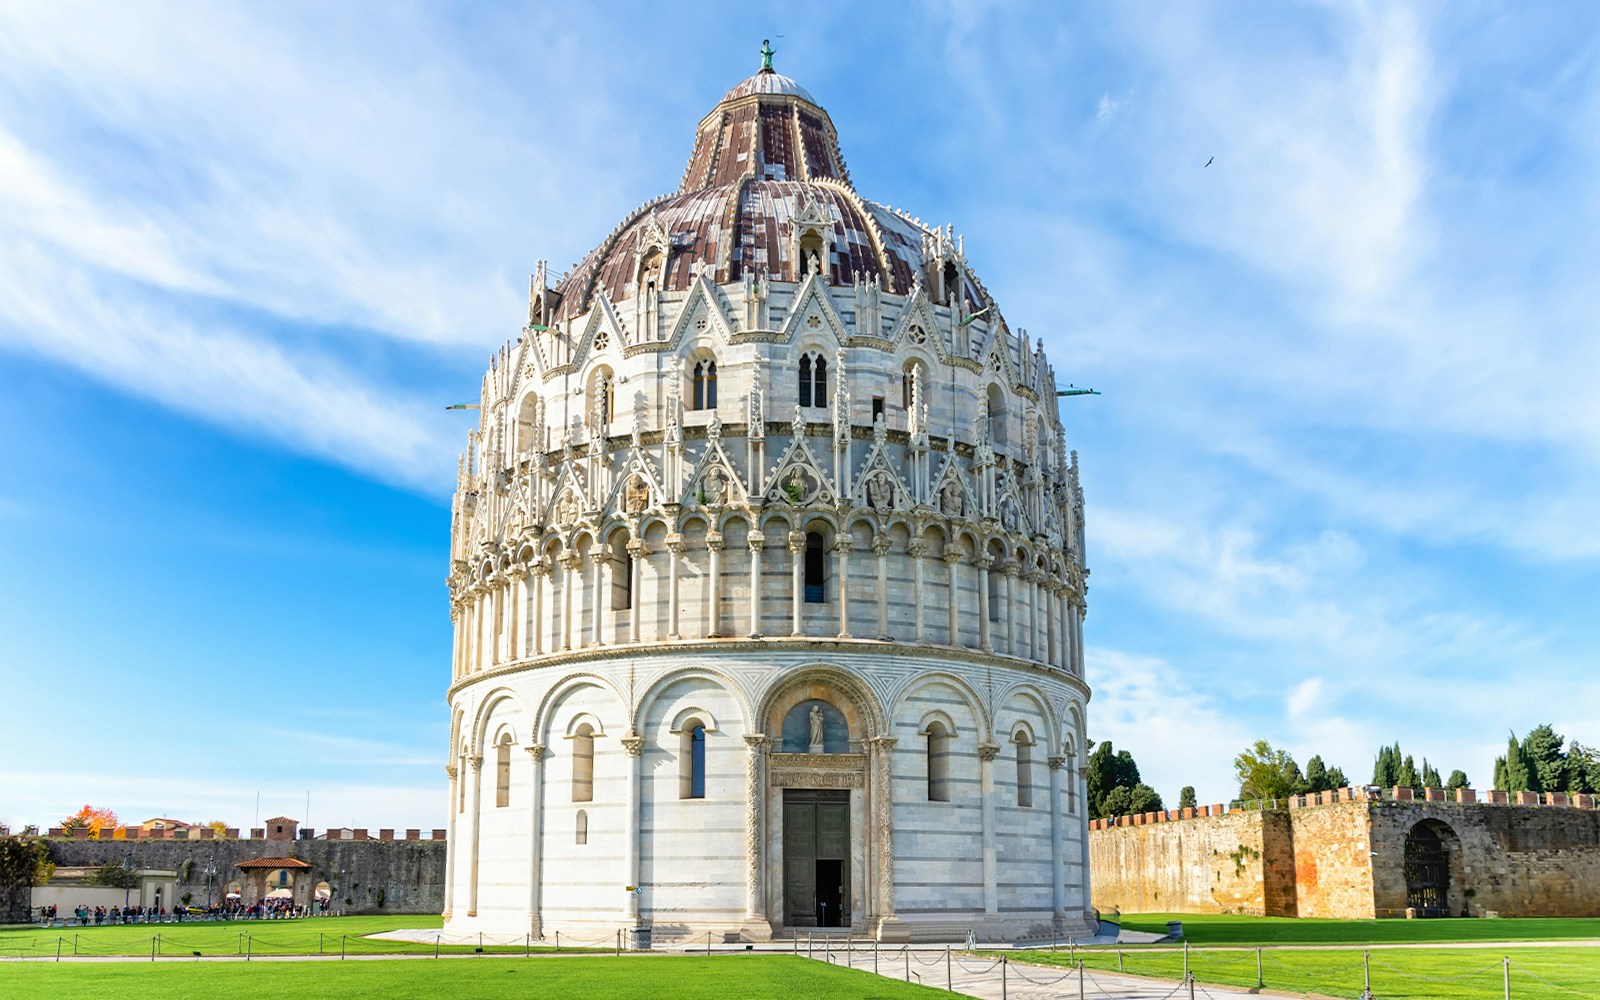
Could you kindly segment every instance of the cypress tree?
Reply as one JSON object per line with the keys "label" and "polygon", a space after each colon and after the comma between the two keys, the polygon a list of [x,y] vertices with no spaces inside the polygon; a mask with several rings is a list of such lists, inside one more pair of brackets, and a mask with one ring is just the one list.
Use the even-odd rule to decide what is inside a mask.
{"label": "cypress tree", "polygon": [[1420,777],[1412,757],[1407,755],[1401,765],[1395,781],[1396,786],[1416,788],[1420,785]]}
{"label": "cypress tree", "polygon": [[1429,763],[1426,758],[1424,758],[1421,778],[1423,787],[1428,788],[1439,788],[1443,787],[1443,781],[1438,770],[1432,767]]}

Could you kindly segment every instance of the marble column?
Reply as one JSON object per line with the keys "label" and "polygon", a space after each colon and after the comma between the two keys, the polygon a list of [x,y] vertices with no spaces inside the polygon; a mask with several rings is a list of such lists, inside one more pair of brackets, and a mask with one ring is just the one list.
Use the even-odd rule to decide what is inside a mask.
{"label": "marble column", "polygon": [[462,675],[461,664],[463,647],[462,638],[462,615],[459,600],[452,600],[450,607],[450,616],[452,624],[453,639],[452,660],[452,680],[458,680]]}
{"label": "marble column", "polygon": [[1051,882],[1054,919],[1059,927],[1065,916],[1064,905],[1065,898],[1064,869],[1064,826],[1062,792],[1062,777],[1068,758],[1061,755],[1053,755],[1047,758],[1050,774],[1051,846]]}
{"label": "marble column", "polygon": [[721,598],[721,553],[724,547],[724,538],[720,532],[712,531],[707,534],[706,542],[709,553],[709,600],[707,638],[720,638]]}
{"label": "marble column", "polygon": [[479,884],[479,864],[481,824],[481,771],[484,758],[480,755],[475,755],[469,758],[471,787],[471,832],[468,883],[468,916],[476,916]]}
{"label": "marble column", "polygon": [[926,553],[926,547],[921,541],[913,541],[908,548],[913,576],[912,584],[913,594],[913,641],[920,643],[924,641],[924,631],[923,622],[924,610],[923,577],[923,560]]}
{"label": "marble column", "polygon": [[[638,887],[641,855],[640,790],[643,737],[630,732],[619,740],[628,758],[629,775],[625,795],[625,813],[626,847],[625,870],[628,885]],[[626,896],[625,914],[631,928],[639,926],[640,908],[640,894],[630,891]]]}
{"label": "marble column", "polygon": [[887,534],[880,533],[873,539],[872,548],[877,557],[878,609],[877,632],[880,639],[887,640],[891,638],[888,625],[888,555],[893,545]]}
{"label": "marble column", "polygon": [[452,917],[455,895],[455,885],[460,873],[459,841],[457,837],[458,795],[458,784],[460,777],[457,766],[447,763],[445,770],[449,780],[449,800],[447,814],[447,866],[444,893],[443,918],[446,922]]}
{"label": "marble column", "polygon": [[592,597],[591,602],[591,645],[604,645],[603,626],[603,610],[607,603],[605,572],[608,554],[604,547],[597,544],[596,550],[590,552]]}
{"label": "marble column", "polygon": [[525,630],[524,599],[527,567],[518,563],[512,568],[509,596],[508,660],[513,661],[521,659],[523,655],[523,634]]}
{"label": "marble column", "polygon": [[993,780],[993,764],[1001,749],[999,745],[991,743],[983,743],[978,746],[980,766],[981,792],[983,887],[985,914],[992,916],[998,913],[997,864]]}
{"label": "marble column", "polygon": [[949,646],[962,646],[959,627],[959,586],[958,567],[963,558],[959,551],[947,549],[943,556],[948,572],[948,614]]}
{"label": "marble column", "polygon": [[769,741],[765,734],[747,734],[743,737],[747,746],[746,775],[745,845],[746,851],[745,886],[746,910],[743,932],[754,940],[770,939],[771,925],[765,913],[764,896],[765,835],[764,822],[764,805],[766,794],[765,770]]}
{"label": "marble column", "polygon": [[642,540],[629,541],[627,548],[631,558],[630,573],[630,600],[629,641],[637,645],[641,640],[641,626],[643,613],[642,590],[642,564],[650,552]]}
{"label": "marble column", "polygon": [[680,558],[685,549],[685,543],[681,534],[673,533],[667,537],[666,542],[669,554],[669,564],[668,613],[669,625],[667,638],[675,640],[681,638],[680,626],[679,577],[679,566]]}
{"label": "marble column", "polygon": [[546,746],[540,743],[536,743],[526,748],[531,760],[530,813],[529,919],[529,933],[536,938],[542,938],[542,902],[541,898],[543,859],[543,808]]}
{"label": "marble column", "polygon": [[761,583],[762,569],[762,554],[766,537],[759,531],[752,531],[747,538],[750,554],[749,613],[750,622],[748,634],[750,638],[759,638],[762,634],[761,616],[762,612]]}
{"label": "marble column", "polygon": [[1002,571],[1005,578],[1004,600],[1006,605],[999,611],[999,618],[1004,624],[1005,651],[1015,657],[1020,657],[1022,652],[1020,633],[1022,622],[1022,616],[1019,612],[1018,587],[1019,567],[1015,559],[1007,559]]}
{"label": "marble column", "polygon": [[840,638],[849,638],[849,558],[853,545],[853,535],[847,532],[837,537],[834,549],[837,556],[838,576],[837,596],[838,600],[839,630],[838,634]]}
{"label": "marble column", "polygon": [[805,532],[791,531],[788,538],[789,547],[792,557],[792,636],[799,636],[803,634],[803,604],[804,594],[803,561],[805,550]]}
{"label": "marble column", "polygon": [[978,648],[985,652],[993,652],[991,633],[989,589],[989,574],[992,570],[993,560],[985,555],[980,555],[972,561],[977,571],[979,607],[979,621]]}
{"label": "marble column", "polygon": [[893,780],[892,755],[897,739],[893,737],[875,737],[866,741],[869,754],[876,865],[876,909],[878,917],[877,938],[881,941],[899,942],[909,940],[909,934],[900,923],[895,911],[895,881],[893,835]]}
{"label": "marble column", "polygon": [[1058,633],[1057,590],[1053,580],[1047,579],[1045,589],[1045,613],[1047,662],[1052,665],[1059,665]]}
{"label": "marble column", "polygon": [[532,612],[529,628],[533,656],[542,655],[544,650],[544,594],[550,567],[546,561],[539,559],[530,566],[533,574],[532,589]]}
{"label": "marble column", "polygon": [[562,629],[562,649],[569,649],[581,645],[581,640],[577,644],[573,640],[573,617],[575,594],[581,587],[581,557],[575,552],[570,552],[562,558],[563,573],[562,582],[563,616]]}

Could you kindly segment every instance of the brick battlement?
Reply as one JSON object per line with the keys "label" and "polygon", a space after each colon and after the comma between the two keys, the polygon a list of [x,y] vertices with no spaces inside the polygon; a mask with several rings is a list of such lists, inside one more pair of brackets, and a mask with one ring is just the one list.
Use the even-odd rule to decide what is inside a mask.
{"label": "brick battlement", "polygon": [[1359,801],[1381,801],[1500,805],[1524,807],[1594,809],[1600,806],[1600,796],[1585,794],[1510,792],[1491,790],[1480,793],[1472,789],[1414,788],[1399,786],[1386,790],[1375,786],[1354,786],[1316,793],[1310,793],[1264,803],[1252,802],[1230,807],[1219,804],[1093,820],[1088,827],[1092,830],[1104,830],[1116,827],[1139,826],[1257,812],[1263,809],[1285,808],[1294,810]]}
{"label": "brick battlement", "polygon": [[[229,828],[220,837],[211,827],[144,831],[135,827],[122,830],[123,836],[116,836],[113,830],[103,830],[92,834],[89,830],[80,828],[69,832],[61,828],[51,828],[43,835],[48,838],[87,840],[225,840],[232,841],[281,840],[286,838],[267,836],[265,828],[252,828],[245,837],[239,829]],[[299,829],[294,840],[371,840],[384,841],[405,840],[409,841],[428,840],[442,841],[446,839],[447,830],[442,828],[428,830],[417,828],[407,829],[383,828],[374,833],[367,829],[337,829],[326,831],[320,839],[313,828]]]}

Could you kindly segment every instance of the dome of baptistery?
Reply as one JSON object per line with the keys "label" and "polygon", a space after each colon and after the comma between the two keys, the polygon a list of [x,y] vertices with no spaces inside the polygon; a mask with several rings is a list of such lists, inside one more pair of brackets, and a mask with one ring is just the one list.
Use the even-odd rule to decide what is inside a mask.
{"label": "dome of baptistery", "polygon": [[1082,934],[1090,923],[1084,794],[1083,517],[1077,470],[1056,411],[1055,373],[1038,343],[1008,324],[953,233],[862,197],[852,185],[830,116],[802,86],[772,71],[766,47],[763,70],[732,88],[699,123],[681,184],[631,213],[584,259],[559,278],[536,265],[526,328],[492,357],[454,496],[449,584],[454,627],[446,922],[455,931],[609,940],[619,930],[658,944],[725,933],[759,941],[833,926],[891,941]]}

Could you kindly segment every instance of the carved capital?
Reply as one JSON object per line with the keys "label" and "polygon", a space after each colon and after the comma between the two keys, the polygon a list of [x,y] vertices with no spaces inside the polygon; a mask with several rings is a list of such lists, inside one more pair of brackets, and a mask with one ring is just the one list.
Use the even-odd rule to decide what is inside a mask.
{"label": "carved capital", "polygon": [[881,736],[868,739],[865,742],[871,752],[879,754],[886,754],[893,750],[898,741],[896,737]]}
{"label": "carved capital", "polygon": [[839,552],[844,553],[848,553],[853,548],[854,542],[854,535],[848,532],[839,534],[835,540],[834,549]]}
{"label": "carved capital", "polygon": [[942,557],[943,561],[948,565],[953,566],[961,562],[964,558],[961,552],[956,550],[947,550]]}
{"label": "carved capital", "polygon": [[545,744],[539,743],[535,743],[525,748],[536,766],[542,766],[545,760],[545,756],[547,748]]}
{"label": "carved capital", "polygon": [[764,754],[772,741],[764,734],[746,734],[743,738],[751,754],[757,755]]}
{"label": "carved capital", "polygon": [[798,555],[802,554],[805,550],[806,538],[805,533],[800,531],[791,531],[788,535],[788,547],[791,553]]}
{"label": "carved capital", "polygon": [[643,737],[635,734],[622,736],[619,741],[628,756],[638,758],[642,753],[642,749],[645,741]]}
{"label": "carved capital", "polygon": [[994,560],[985,554],[980,554],[973,558],[972,563],[975,567],[981,570],[988,570],[993,566]]}
{"label": "carved capital", "polygon": [[682,535],[675,533],[667,536],[665,543],[668,550],[673,553],[681,555],[686,550],[686,544]]}
{"label": "carved capital", "polygon": [[599,566],[606,562],[609,557],[609,552],[602,548],[592,552],[588,555],[592,565]]}
{"label": "carved capital", "polygon": [[448,777],[453,780],[458,776],[458,768],[454,765],[445,765],[445,771]]}
{"label": "carved capital", "polygon": [[719,532],[708,532],[706,539],[706,545],[709,550],[714,551],[721,551],[724,546],[724,536]]}
{"label": "carved capital", "polygon": [[468,761],[474,772],[480,772],[485,758],[480,754],[469,757]]}
{"label": "carved capital", "polygon": [[765,535],[758,531],[755,531],[748,534],[747,539],[747,543],[752,552],[760,552],[764,546],[766,540]]}
{"label": "carved capital", "polygon": [[909,545],[908,551],[911,557],[920,559],[926,555],[927,547],[923,542],[915,541]]}
{"label": "carved capital", "polygon": [[632,557],[637,560],[642,558],[649,554],[648,546],[641,540],[636,540],[628,543],[627,550]]}
{"label": "carved capital", "polygon": [[1020,568],[1016,562],[1007,560],[1002,566],[1001,570],[1005,576],[1012,577],[1017,577],[1020,572]]}
{"label": "carved capital", "polygon": [[1047,758],[1047,762],[1050,770],[1054,771],[1066,769],[1069,759],[1066,755],[1053,755]]}
{"label": "carved capital", "polygon": [[872,549],[875,554],[880,557],[885,557],[892,548],[893,544],[892,540],[886,535],[881,534],[872,542]]}
{"label": "carved capital", "polygon": [[562,565],[570,571],[579,569],[581,566],[582,558],[577,552],[568,552],[561,557],[560,561]]}
{"label": "carved capital", "polygon": [[978,746],[978,755],[981,761],[988,762],[995,760],[998,756],[1001,748],[998,744],[990,743],[980,743]]}

